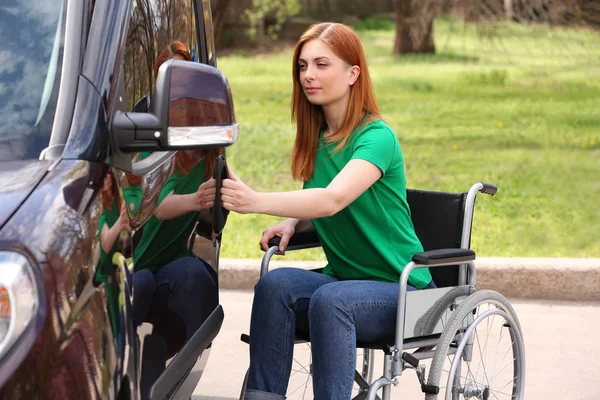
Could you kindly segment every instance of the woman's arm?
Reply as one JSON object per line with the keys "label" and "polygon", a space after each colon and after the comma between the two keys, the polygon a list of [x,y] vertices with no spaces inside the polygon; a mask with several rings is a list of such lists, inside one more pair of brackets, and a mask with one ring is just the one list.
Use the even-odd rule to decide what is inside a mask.
{"label": "woman's arm", "polygon": [[102,249],[106,254],[110,254],[111,251],[114,244],[118,238],[120,233],[120,230],[117,223],[110,228],[108,228],[108,225],[104,225],[101,234],[101,243]]}
{"label": "woman's arm", "polygon": [[195,193],[183,195],[174,194],[173,192],[169,193],[161,202],[153,214],[160,220],[168,220],[193,211],[202,211],[213,207],[215,194],[215,183],[214,179],[210,179],[202,184]]}
{"label": "woman's arm", "polygon": [[346,165],[326,188],[320,188],[274,193],[261,193],[255,192],[238,179],[230,168],[229,174],[231,178],[223,181],[222,196],[223,205],[226,209],[240,213],[258,213],[276,216],[301,219],[310,219],[335,215],[354,201],[382,176],[381,170],[371,162],[360,159],[350,160]]}
{"label": "woman's arm", "polygon": [[176,195],[171,192],[162,201],[156,209],[154,213],[159,220],[169,220],[192,211],[196,211],[195,202],[195,194],[181,195]]}
{"label": "woman's arm", "polygon": [[101,233],[100,240],[102,249],[106,254],[110,253],[122,230],[130,231],[129,218],[124,202],[121,208],[119,217],[113,226],[109,228],[108,224],[104,224],[102,228]]}

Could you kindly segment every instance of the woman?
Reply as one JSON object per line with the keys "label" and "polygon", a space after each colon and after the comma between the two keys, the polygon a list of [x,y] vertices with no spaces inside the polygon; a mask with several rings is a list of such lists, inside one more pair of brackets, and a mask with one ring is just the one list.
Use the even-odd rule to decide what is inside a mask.
{"label": "woman", "polygon": [[129,218],[127,212],[125,203],[120,200],[117,184],[112,173],[108,171],[105,176],[102,189],[102,212],[98,223],[98,227],[100,235],[100,257],[99,264],[96,275],[96,280],[104,283],[107,294],[108,308],[111,321],[111,325],[115,339],[119,341],[119,346],[122,346],[120,313],[119,300],[119,289],[117,273],[112,262],[112,257],[115,252],[119,251],[119,245],[125,242],[118,243],[122,232],[127,232],[131,230]]}
{"label": "woman", "polygon": [[[199,213],[213,207],[215,192],[215,182],[212,178],[216,158],[221,149],[213,149],[209,151],[180,151],[176,153],[174,171],[162,188],[154,214],[144,225],[141,239],[135,249],[134,256],[135,273],[134,278],[134,289],[135,297],[134,318],[136,325],[148,319],[154,326],[153,333],[167,339],[167,357],[171,356],[180,349],[183,340],[188,341],[218,304],[217,277],[211,266],[194,256],[188,246],[188,240],[198,219]],[[155,74],[162,63],[169,59],[191,60],[189,52],[181,42],[173,42],[162,51],[157,60],[155,67]],[[184,322],[184,337],[178,337],[175,326],[179,322]],[[180,119],[168,122],[170,126],[190,125]],[[149,374],[158,376],[161,371]]]}
{"label": "woman", "polygon": [[[351,397],[355,365],[356,340],[366,342],[390,339],[394,336],[399,277],[402,269],[422,247],[414,231],[406,198],[406,184],[402,154],[396,135],[380,118],[360,39],[351,29],[341,24],[323,23],[311,27],[302,36],[294,52],[292,115],[297,127],[292,159],[292,176],[304,180],[304,190],[279,193],[258,193],[249,188],[231,172],[231,179],[223,182],[222,199],[224,208],[241,213],[260,213],[289,218],[262,233],[261,246],[266,251],[268,239],[280,235],[282,253],[300,221],[311,219],[322,244],[328,263],[321,273],[297,269],[276,269],[263,276],[256,285],[250,329],[250,362],[245,399],[284,399],[291,368],[295,331],[310,332],[312,357],[314,395],[316,399],[347,399]],[[428,269],[418,269],[411,273],[409,280],[412,289],[435,287]]]}

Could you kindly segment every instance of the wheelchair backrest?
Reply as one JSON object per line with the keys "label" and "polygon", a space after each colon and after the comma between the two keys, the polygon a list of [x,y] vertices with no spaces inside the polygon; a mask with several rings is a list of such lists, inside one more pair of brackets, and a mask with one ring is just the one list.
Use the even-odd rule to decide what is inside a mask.
{"label": "wheelchair backrest", "polygon": [[[425,251],[446,248],[460,248],[462,235],[465,204],[467,193],[449,193],[428,191],[407,189],[407,198],[411,213],[411,217],[416,233],[422,244]],[[430,268],[434,281],[438,287],[458,286],[458,266]]]}

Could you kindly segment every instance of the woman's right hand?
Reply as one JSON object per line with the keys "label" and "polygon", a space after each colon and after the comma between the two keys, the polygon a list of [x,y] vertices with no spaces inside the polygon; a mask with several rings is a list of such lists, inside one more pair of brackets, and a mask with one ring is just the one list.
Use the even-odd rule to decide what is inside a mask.
{"label": "woman's right hand", "polygon": [[117,222],[119,228],[119,232],[124,230],[128,232],[131,231],[131,226],[126,204],[124,201],[121,206],[120,214],[118,219]]}
{"label": "woman's right hand", "polygon": [[195,198],[194,200],[195,204],[194,209],[196,211],[201,211],[209,209],[213,207],[214,205],[216,190],[216,182],[214,178],[212,178],[207,181],[201,184],[195,194]]}
{"label": "woman's right hand", "polygon": [[281,237],[279,248],[279,253],[284,256],[285,250],[289,242],[290,238],[294,235],[296,226],[299,220],[296,219],[287,219],[276,225],[269,228],[264,231],[260,243],[261,248],[263,251],[267,251],[269,247],[267,242],[274,237],[277,236]]}

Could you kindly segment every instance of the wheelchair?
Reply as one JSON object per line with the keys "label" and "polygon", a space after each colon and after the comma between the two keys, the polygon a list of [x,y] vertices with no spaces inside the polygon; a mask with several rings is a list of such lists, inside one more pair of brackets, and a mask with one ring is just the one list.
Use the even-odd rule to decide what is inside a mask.
{"label": "wheelchair", "polygon": [[[352,399],[387,400],[391,399],[391,386],[398,386],[398,378],[407,369],[415,370],[425,400],[491,399],[524,399],[525,359],[523,336],[518,317],[508,300],[499,293],[489,290],[476,291],[475,252],[469,248],[475,200],[478,193],[493,195],[498,191],[495,185],[479,182],[464,193],[450,193],[407,189],[407,197],[415,230],[425,251],[417,254],[404,268],[399,281],[398,306],[394,339],[379,343],[357,343],[357,368]],[[310,360],[307,365],[292,369],[287,398],[312,398]],[[407,291],[408,276],[413,269],[429,267],[437,288],[412,291]],[[314,229],[294,233],[285,252],[317,247],[321,247]],[[278,253],[279,237],[269,240],[269,248],[262,259],[260,275],[267,273],[272,256]],[[378,350],[384,353],[383,375],[373,381],[374,355]],[[310,344],[310,339],[296,332],[296,344]],[[246,384],[245,378],[240,399],[244,396]],[[242,334],[242,341],[249,342],[248,335]],[[294,365],[299,362],[295,353]],[[427,365],[420,362],[431,359]]]}

